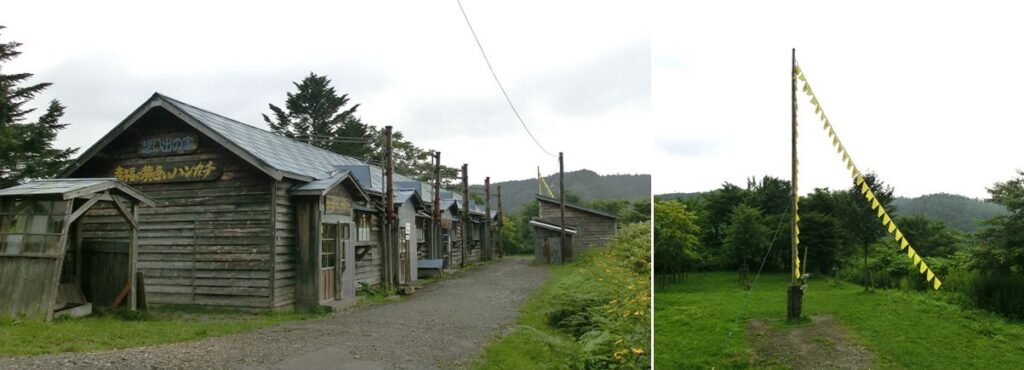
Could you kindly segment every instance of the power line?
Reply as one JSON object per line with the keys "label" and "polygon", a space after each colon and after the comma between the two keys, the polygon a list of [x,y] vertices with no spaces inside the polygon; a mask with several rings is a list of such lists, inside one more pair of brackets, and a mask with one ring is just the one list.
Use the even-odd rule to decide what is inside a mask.
{"label": "power line", "polygon": [[509,95],[506,91],[495,72],[473,27],[461,3],[461,0],[456,0],[460,10],[485,61],[485,62],[498,86],[512,110],[517,119],[530,137],[541,150],[546,154],[552,157],[556,157],[544,148],[529,129],[515,107]]}

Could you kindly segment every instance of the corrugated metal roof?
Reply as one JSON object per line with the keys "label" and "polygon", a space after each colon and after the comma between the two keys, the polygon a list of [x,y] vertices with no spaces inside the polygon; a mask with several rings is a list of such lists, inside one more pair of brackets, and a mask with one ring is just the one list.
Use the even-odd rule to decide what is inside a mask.
{"label": "corrugated metal roof", "polygon": [[[380,167],[367,164],[355,158],[339,154],[240,122],[157,93],[155,96],[162,98],[204,125],[213,130],[269,166],[281,171],[319,179],[328,178],[334,171],[342,169],[351,171],[363,188],[375,192],[383,192],[383,171]],[[395,182],[417,182],[396,172]]]}
{"label": "corrugated metal roof", "polygon": [[[598,210],[568,203],[566,203],[565,206],[571,208],[581,211],[596,215],[605,217],[615,219],[617,220],[617,216]],[[560,204],[559,200],[554,198],[538,194],[535,196],[538,200],[556,204]]]}
{"label": "corrugated metal roof", "polygon": [[28,196],[61,195],[63,199],[70,199],[90,194],[108,191],[126,196],[148,205],[155,205],[155,201],[131,187],[119,181],[115,178],[58,178],[56,179],[47,179],[33,180],[29,182],[0,190],[0,196]]}
{"label": "corrugated metal roof", "polygon": [[117,181],[117,178],[83,178],[79,179],[54,179],[34,180],[27,183],[18,185],[0,190],[0,196],[23,195],[42,195],[61,194]]}

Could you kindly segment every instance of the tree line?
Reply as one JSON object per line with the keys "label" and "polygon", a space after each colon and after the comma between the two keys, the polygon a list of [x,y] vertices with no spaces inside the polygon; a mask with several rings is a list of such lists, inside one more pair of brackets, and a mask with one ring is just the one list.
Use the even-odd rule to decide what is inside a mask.
{"label": "tree line", "polygon": [[[727,183],[712,191],[680,197],[656,197],[654,212],[655,275],[661,285],[685,279],[688,273],[714,270],[755,271],[764,263],[764,272],[790,272],[791,183],[786,180],[767,176],[760,179],[749,179],[745,187]],[[912,245],[944,282],[942,291],[967,297],[971,305],[992,310],[1011,317],[1024,318],[1024,172],[1019,172],[1015,178],[994,184],[988,191],[991,197],[986,201],[1006,207],[1008,213],[980,222],[976,233],[961,232],[941,221],[918,214],[902,215],[893,202],[894,189],[872,173],[864,174],[868,184]],[[849,188],[836,190],[820,188],[800,197],[800,256],[808,274],[864,285],[865,289],[886,288],[926,290],[928,285],[878,220],[856,186],[852,182]]]}

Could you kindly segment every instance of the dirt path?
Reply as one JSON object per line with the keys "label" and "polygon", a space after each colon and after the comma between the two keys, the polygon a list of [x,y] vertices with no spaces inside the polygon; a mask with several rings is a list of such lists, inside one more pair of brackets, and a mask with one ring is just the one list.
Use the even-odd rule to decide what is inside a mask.
{"label": "dirt path", "polygon": [[844,327],[829,315],[811,316],[812,323],[806,326],[791,328],[781,328],[775,327],[764,320],[752,320],[746,328],[755,354],[755,363],[764,367],[783,366],[796,370],[807,369],[867,369],[871,367],[873,354],[855,342]]}
{"label": "dirt path", "polygon": [[465,367],[498,332],[506,330],[515,321],[518,306],[526,296],[543,282],[547,274],[546,269],[530,266],[527,258],[507,258],[460,274],[422,289],[404,301],[361,307],[321,319],[290,323],[241,334],[159,346],[90,353],[61,354],[0,360],[0,369],[98,368],[107,369],[212,369],[236,368],[257,369],[419,369]]}

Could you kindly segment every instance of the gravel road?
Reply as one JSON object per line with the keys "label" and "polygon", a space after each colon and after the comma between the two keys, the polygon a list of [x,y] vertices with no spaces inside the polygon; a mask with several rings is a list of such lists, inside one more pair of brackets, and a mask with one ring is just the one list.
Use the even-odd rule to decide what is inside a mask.
{"label": "gravel road", "polygon": [[527,258],[514,257],[505,259],[457,274],[424,288],[402,301],[358,307],[320,319],[289,323],[240,334],[158,346],[89,353],[76,353],[0,359],[0,369],[52,369],[56,368],[107,369],[405,369],[463,368],[480,355],[481,348],[514,323],[519,305],[525,297],[543,282],[547,274],[544,268],[530,266]]}

